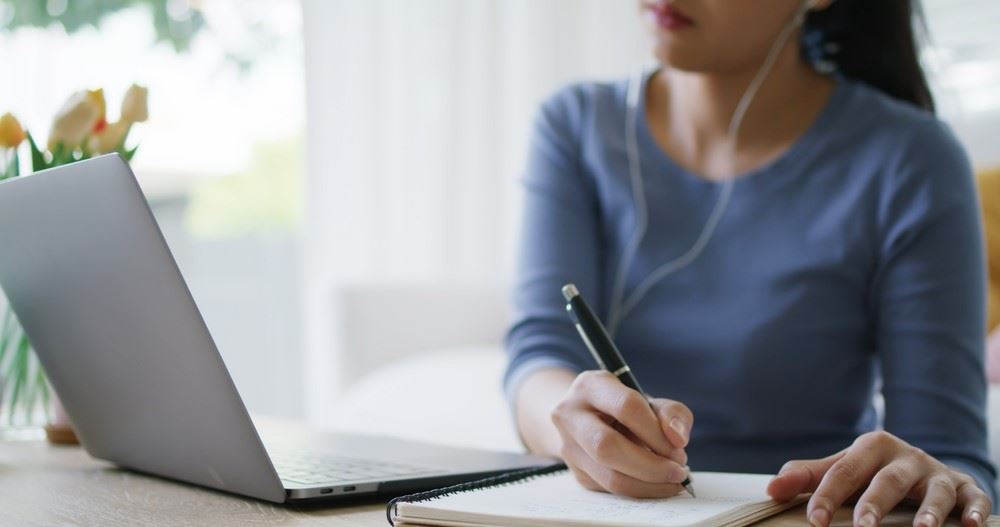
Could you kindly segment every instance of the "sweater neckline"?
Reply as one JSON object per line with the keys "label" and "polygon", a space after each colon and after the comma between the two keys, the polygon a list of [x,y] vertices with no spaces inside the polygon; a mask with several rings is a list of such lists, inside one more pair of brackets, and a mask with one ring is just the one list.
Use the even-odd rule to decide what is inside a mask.
{"label": "sweater neckline", "polygon": [[[794,178],[796,170],[787,170],[808,153],[818,151],[823,145],[838,119],[845,113],[844,108],[849,98],[850,86],[848,81],[834,77],[835,84],[834,89],[818,115],[803,133],[783,152],[773,160],[757,168],[739,174],[733,181],[733,194],[760,192],[778,185],[783,181]],[[647,87],[658,69],[653,69],[643,77],[640,89],[636,120],[638,129],[637,133],[640,145],[640,151],[650,152],[655,166],[665,172],[678,174],[684,185],[702,191],[719,191],[725,185],[725,181],[714,181],[706,179],[682,166],[660,147],[650,129],[646,114]]]}

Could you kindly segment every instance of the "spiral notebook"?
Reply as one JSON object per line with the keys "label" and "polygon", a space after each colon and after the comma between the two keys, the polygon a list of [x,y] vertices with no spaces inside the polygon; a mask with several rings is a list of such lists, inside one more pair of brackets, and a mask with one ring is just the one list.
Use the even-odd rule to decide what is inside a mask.
{"label": "spiral notebook", "polygon": [[664,499],[632,499],[583,489],[562,464],[540,469],[530,469],[470,483],[398,498],[390,502],[387,512],[390,522],[398,526],[417,525],[456,527],[471,526],[573,526],[661,527],[742,526],[749,525],[801,503],[806,497],[782,504],[772,501],[766,494],[766,487],[772,476],[760,475],[702,472],[694,472],[691,478],[698,495],[697,499],[686,494]]}

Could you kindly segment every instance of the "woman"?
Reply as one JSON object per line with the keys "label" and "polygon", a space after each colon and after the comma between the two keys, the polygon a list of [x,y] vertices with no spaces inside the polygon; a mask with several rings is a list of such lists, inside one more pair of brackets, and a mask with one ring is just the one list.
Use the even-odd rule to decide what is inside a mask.
{"label": "woman", "polygon": [[[806,511],[811,525],[826,526],[837,507],[856,496],[854,525],[872,526],[904,498],[920,504],[914,525],[936,527],[955,509],[967,526],[982,525],[993,504],[995,471],[987,457],[984,405],[984,269],[976,199],[968,160],[946,126],[934,117],[932,99],[917,59],[912,22],[917,6],[910,1],[828,0],[757,0],[752,6],[727,0],[641,1],[660,68],[632,82],[573,85],[542,105],[526,176],[525,228],[515,300],[516,316],[507,338],[511,359],[505,381],[523,440],[532,451],[562,457],[583,487],[631,496],[658,497],[676,495],[688,469],[778,473],[767,490],[778,501],[813,491]],[[608,324],[638,379],[653,398],[652,407],[609,374],[599,372],[566,317],[559,287],[574,282]],[[872,400],[878,388],[885,402],[882,432]],[[743,119],[734,119],[739,103],[751,101]],[[630,87],[638,102],[630,113]]]}

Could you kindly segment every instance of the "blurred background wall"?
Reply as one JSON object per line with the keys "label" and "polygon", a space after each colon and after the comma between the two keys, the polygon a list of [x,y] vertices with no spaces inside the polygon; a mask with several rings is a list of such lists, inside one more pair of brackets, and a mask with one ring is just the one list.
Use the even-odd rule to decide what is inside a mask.
{"label": "blurred background wall", "polygon": [[[381,360],[445,343],[465,344],[484,334],[497,347],[518,225],[518,179],[534,112],[541,98],[572,80],[623,77],[646,60],[633,3],[613,0],[124,0],[112,2],[77,2],[69,0],[0,0],[0,111],[14,111],[36,135],[44,136],[52,116],[71,91],[102,86],[114,100],[134,81],[149,86],[151,118],[137,133],[141,143],[134,169],[250,410],[328,423],[343,391]],[[925,0],[933,43],[924,54],[944,118],[953,125],[979,168],[1000,163],[1000,42],[996,38],[1000,6],[995,0]],[[433,329],[443,340],[416,337]]]}

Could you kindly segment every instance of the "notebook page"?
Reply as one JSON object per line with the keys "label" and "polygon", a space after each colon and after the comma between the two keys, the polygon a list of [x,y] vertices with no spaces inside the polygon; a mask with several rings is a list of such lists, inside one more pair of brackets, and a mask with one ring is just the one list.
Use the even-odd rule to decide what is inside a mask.
{"label": "notebook page", "polygon": [[402,519],[416,522],[431,519],[478,524],[529,525],[606,525],[644,527],[686,527],[705,523],[724,524],[727,520],[746,517],[773,507],[776,511],[784,508],[770,501],[765,491],[771,476],[700,472],[691,476],[699,498],[693,498],[685,493],[669,499],[632,499],[583,489],[567,471],[518,483],[447,496],[422,503],[400,503],[397,511]]}

